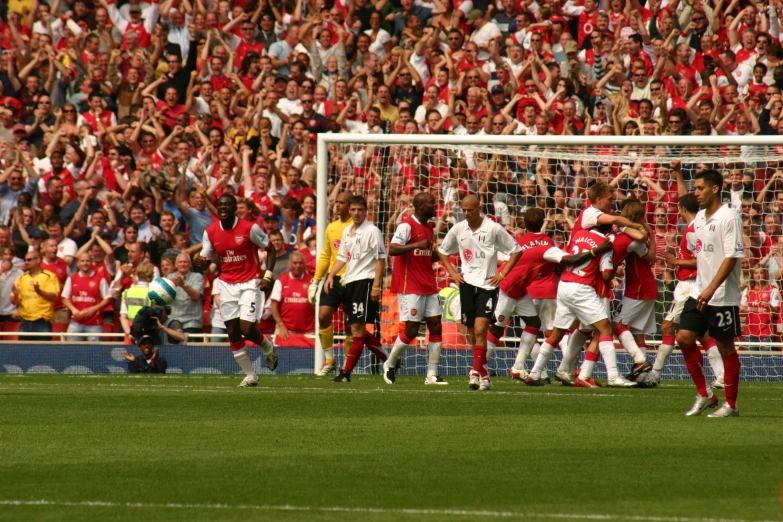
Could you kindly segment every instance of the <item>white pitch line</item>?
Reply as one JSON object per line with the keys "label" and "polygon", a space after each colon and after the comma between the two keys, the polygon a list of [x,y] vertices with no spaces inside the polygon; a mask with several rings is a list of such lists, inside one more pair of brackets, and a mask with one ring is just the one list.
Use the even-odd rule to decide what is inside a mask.
{"label": "white pitch line", "polygon": [[700,517],[658,516],[650,515],[579,514],[565,513],[530,513],[506,511],[445,509],[393,508],[320,506],[270,505],[187,503],[152,503],[134,502],[88,501],[18,500],[0,500],[0,505],[13,506],[89,507],[98,508],[126,508],[190,510],[194,509],[207,510],[281,511],[324,513],[353,513],[407,515],[425,515],[447,517],[466,517],[537,519],[572,520],[629,520],[637,522],[782,522],[778,520],[770,520]]}

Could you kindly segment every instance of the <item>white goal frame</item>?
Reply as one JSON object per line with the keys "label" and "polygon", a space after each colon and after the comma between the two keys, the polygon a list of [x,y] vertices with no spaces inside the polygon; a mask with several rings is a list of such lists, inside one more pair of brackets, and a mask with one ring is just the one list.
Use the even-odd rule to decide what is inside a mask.
{"label": "white goal frame", "polygon": [[[513,147],[528,146],[557,147],[571,147],[594,146],[600,147],[623,146],[669,146],[688,147],[711,146],[783,146],[783,136],[772,135],[768,136],[634,136],[556,136],[552,135],[538,136],[517,135],[513,136],[475,135],[394,134],[320,133],[317,139],[317,216],[328,216],[328,145],[334,144],[393,145],[469,146],[486,145]],[[324,355],[317,332],[319,328],[316,303],[316,328],[314,358],[314,371],[318,371],[324,362]],[[318,218],[316,227],[317,247],[317,256],[324,247],[325,232],[328,218]],[[742,345],[751,346],[759,343],[742,343]]]}

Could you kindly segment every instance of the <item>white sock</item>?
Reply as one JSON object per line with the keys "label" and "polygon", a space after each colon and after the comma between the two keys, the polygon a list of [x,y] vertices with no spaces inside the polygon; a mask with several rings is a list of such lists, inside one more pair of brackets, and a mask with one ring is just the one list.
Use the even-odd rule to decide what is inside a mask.
{"label": "white sock", "polygon": [[607,376],[609,380],[617,378],[619,374],[617,367],[616,353],[613,341],[601,341],[599,344],[599,350],[604,360],[607,372]]}
{"label": "white sock", "polygon": [[251,363],[248,352],[248,348],[243,348],[233,352],[233,356],[243,372],[248,376],[256,376]]}
{"label": "white sock", "polygon": [[708,360],[714,374],[715,378],[717,378],[724,375],[724,368],[723,361],[717,346],[713,346],[707,350]]}
{"label": "white sock", "polygon": [[429,354],[427,372],[427,376],[434,376],[438,375],[439,362],[440,360],[443,342],[429,342],[427,346]]}
{"label": "white sock", "polygon": [[563,354],[563,359],[559,369],[570,374],[574,373],[580,355],[584,347],[585,342],[588,340],[588,336],[582,331],[577,329],[573,333],[569,335],[569,339],[565,350]]}
{"label": "white sock", "polygon": [[667,360],[674,348],[674,345],[661,344],[659,347],[653,367],[652,374],[658,379],[660,379]]}
{"label": "white sock", "polygon": [[401,340],[400,336],[398,336],[390,353],[388,357],[387,363],[389,367],[394,367],[405,351],[409,345],[405,343]]}
{"label": "white sock", "polygon": [[540,379],[542,373],[545,369],[548,362],[554,350],[554,346],[545,341],[541,347],[530,375],[534,380]]}
{"label": "white sock", "polygon": [[629,330],[626,330],[617,336],[623,347],[631,356],[635,364],[636,363],[640,363],[645,361],[645,355],[642,353]]}
{"label": "white sock", "polygon": [[530,356],[538,334],[538,330],[530,331],[526,328],[523,332],[520,339],[520,344],[517,356],[513,367],[518,370],[524,369],[527,357]]}
{"label": "white sock", "polygon": [[324,355],[325,360],[334,360],[334,348],[332,347],[328,347],[330,348],[325,348],[323,349]]}
{"label": "white sock", "polygon": [[592,376],[596,361],[593,361],[586,359],[582,362],[581,370],[579,375],[579,379],[584,380],[592,377]]}
{"label": "white sock", "polygon": [[[535,343],[532,348],[531,352],[531,356],[533,360],[537,360],[540,353],[541,346],[539,343]],[[546,371],[546,366],[542,369],[541,374],[541,378],[544,379],[548,378],[547,369]]]}
{"label": "white sock", "polygon": [[497,347],[495,344],[488,340],[487,341],[487,352],[486,356],[488,364],[494,353]]}
{"label": "white sock", "polygon": [[274,351],[274,345],[268,337],[264,336],[262,342],[260,346],[264,355],[268,355]]}

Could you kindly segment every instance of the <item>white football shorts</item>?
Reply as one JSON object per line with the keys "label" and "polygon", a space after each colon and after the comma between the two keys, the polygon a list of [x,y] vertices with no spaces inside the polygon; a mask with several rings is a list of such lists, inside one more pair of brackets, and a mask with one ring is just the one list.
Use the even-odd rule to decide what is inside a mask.
{"label": "white football shorts", "polygon": [[220,308],[221,315],[224,322],[234,319],[257,323],[262,315],[265,298],[264,294],[259,288],[260,279],[254,279],[246,282],[233,284],[222,281],[219,288]]}
{"label": "white football shorts", "polygon": [[541,322],[541,331],[548,332],[552,330],[554,326],[554,322],[557,306],[557,300],[549,298],[550,299],[533,299],[534,304],[538,313],[537,314]]}
{"label": "white football shorts", "polygon": [[613,322],[621,322],[627,327],[631,329],[632,333],[637,333],[652,334],[656,333],[655,314],[655,300],[638,300],[627,297],[623,297],[620,308],[614,313]]}
{"label": "white football shorts", "polygon": [[554,321],[554,327],[569,330],[576,319],[584,326],[591,325],[603,319],[608,319],[608,314],[605,305],[598,296],[594,288],[590,286],[573,282],[562,282],[558,285],[557,306]]}
{"label": "white football shorts", "polygon": [[526,317],[534,317],[538,315],[533,299],[527,294],[520,299],[514,299],[508,296],[503,290],[499,290],[498,302],[495,311],[495,324],[499,326],[506,326],[511,317],[519,316]]}
{"label": "white football shorts", "polygon": [[694,278],[689,280],[683,280],[678,282],[675,288],[673,296],[673,301],[667,314],[665,320],[678,324],[683,311],[684,306],[688,299],[694,282],[695,282]]}
{"label": "white football shorts", "polygon": [[407,322],[421,322],[426,318],[444,315],[444,311],[441,304],[439,296],[436,294],[427,295],[409,294],[398,294],[398,301],[400,316],[400,321]]}

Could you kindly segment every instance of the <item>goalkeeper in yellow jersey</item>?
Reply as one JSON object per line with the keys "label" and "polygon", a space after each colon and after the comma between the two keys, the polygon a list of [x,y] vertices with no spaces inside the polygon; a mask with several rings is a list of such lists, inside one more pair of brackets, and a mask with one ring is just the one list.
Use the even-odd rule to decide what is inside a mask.
{"label": "goalkeeper in yellow jersey", "polygon": [[[311,303],[315,304],[319,285],[322,279],[330,273],[335,264],[344,230],[353,224],[349,211],[350,201],[353,195],[348,192],[342,192],[336,198],[334,210],[338,218],[327,226],[325,233],[324,247],[318,258],[315,274],[308,290],[308,297]],[[334,277],[334,285],[329,294],[320,291],[318,317],[319,329],[318,333],[325,356],[325,363],[316,375],[324,376],[335,370],[333,342],[334,338],[334,330],[332,325],[333,315],[344,300],[345,294],[345,289],[340,283],[340,278],[344,275],[345,267]],[[380,346],[371,346],[366,347],[385,362],[387,355]],[[345,345],[346,353],[350,346],[352,339],[348,331]]]}

